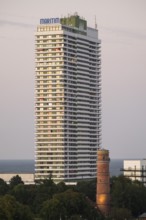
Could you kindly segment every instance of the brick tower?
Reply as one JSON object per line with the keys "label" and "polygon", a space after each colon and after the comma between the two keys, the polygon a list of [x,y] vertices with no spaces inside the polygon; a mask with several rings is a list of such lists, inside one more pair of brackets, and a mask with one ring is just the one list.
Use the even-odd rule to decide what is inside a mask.
{"label": "brick tower", "polygon": [[97,158],[98,156],[97,165],[97,180],[96,197],[96,204],[100,211],[106,216],[109,214],[110,208],[110,182],[109,165],[110,160],[109,155],[109,151],[105,149],[101,149],[97,151]]}

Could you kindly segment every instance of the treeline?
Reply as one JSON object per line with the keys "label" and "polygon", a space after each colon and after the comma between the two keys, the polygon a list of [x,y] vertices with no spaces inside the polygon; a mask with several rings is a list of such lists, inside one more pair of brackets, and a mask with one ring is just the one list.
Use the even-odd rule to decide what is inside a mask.
{"label": "treeline", "polygon": [[134,219],[136,218],[143,213],[146,212],[146,187],[140,182],[136,180],[137,181],[133,181],[128,178],[127,178],[122,175],[119,175],[121,176],[111,178],[111,216],[118,220],[127,219],[127,220]]}
{"label": "treeline", "polygon": [[80,220],[97,219],[102,220],[103,218],[97,209],[95,209],[95,205],[91,200],[95,201],[95,187],[96,183],[95,180],[84,184],[85,184],[84,190],[86,189],[87,185],[91,186],[86,194],[81,192],[80,188],[80,184],[73,186],[68,186],[63,182],[56,184],[53,182],[51,178],[37,183],[34,185],[25,185],[19,176],[15,176],[10,180],[10,184],[7,184],[4,180],[0,179],[0,220],[62,220]]}
{"label": "treeline", "polygon": [[51,178],[35,184],[36,185],[25,185],[19,176],[15,176],[10,180],[10,184],[7,184],[4,180],[0,179],[0,220],[68,220],[102,220],[106,219],[111,220],[121,220],[126,219],[128,220],[133,219],[144,212],[146,212],[146,187],[137,181],[134,182],[124,177],[125,176],[113,177],[111,179],[111,215],[105,218],[96,207],[95,203],[96,193],[96,179],[91,181],[83,181],[79,182],[74,186],[68,186],[61,182],[57,184],[54,183]]}

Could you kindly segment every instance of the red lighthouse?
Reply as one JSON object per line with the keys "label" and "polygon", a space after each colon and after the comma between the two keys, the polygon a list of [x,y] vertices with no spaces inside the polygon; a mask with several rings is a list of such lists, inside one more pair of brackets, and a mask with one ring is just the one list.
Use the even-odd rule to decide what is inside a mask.
{"label": "red lighthouse", "polygon": [[101,149],[97,151],[97,158],[98,156],[97,163],[97,181],[96,198],[96,204],[102,213],[106,216],[109,214],[110,208],[110,182],[109,165],[110,160],[109,155],[109,151],[104,149]]}

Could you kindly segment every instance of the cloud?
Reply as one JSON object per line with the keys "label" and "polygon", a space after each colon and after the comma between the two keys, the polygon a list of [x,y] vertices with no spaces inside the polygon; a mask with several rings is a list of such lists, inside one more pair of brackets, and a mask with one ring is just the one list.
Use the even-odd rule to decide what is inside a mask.
{"label": "cloud", "polygon": [[13,21],[4,20],[0,20],[0,26],[6,26],[7,25],[12,26],[16,26],[24,28],[31,28],[35,27],[35,25],[26,23],[19,22]]}

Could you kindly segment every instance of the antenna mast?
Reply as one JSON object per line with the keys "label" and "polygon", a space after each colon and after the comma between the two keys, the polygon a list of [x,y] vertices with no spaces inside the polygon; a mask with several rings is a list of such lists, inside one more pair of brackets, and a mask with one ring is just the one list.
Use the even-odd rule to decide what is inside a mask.
{"label": "antenna mast", "polygon": [[97,26],[96,15],[95,16],[95,28],[97,31]]}

